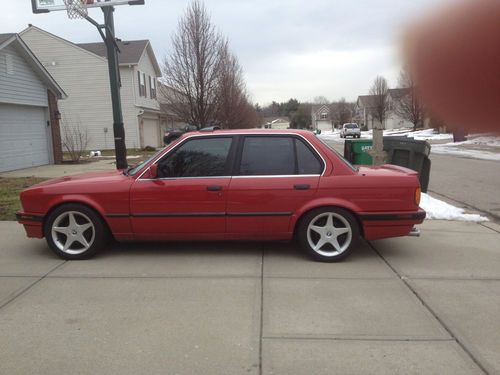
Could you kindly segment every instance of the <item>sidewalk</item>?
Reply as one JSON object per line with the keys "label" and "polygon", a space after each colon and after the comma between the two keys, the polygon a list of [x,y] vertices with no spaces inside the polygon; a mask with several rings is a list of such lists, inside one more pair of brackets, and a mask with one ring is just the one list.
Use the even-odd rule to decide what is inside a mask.
{"label": "sidewalk", "polygon": [[492,223],[476,224],[457,222],[427,221],[421,226],[422,238],[406,237],[365,243],[346,261],[336,264],[315,263],[305,258],[293,245],[284,243],[193,243],[117,244],[89,261],[63,261],[53,256],[42,240],[27,240],[21,226],[13,222],[0,222],[0,374],[305,374],[500,374],[500,226]]}
{"label": "sidewalk", "polygon": [[63,164],[56,164],[46,165],[28,168],[12,171],[0,173],[0,178],[4,178],[29,177],[33,176],[41,178],[53,178],[87,172],[102,171],[111,170],[115,169],[115,160],[112,158],[103,158],[103,159],[87,163],[71,164],[67,163]]}

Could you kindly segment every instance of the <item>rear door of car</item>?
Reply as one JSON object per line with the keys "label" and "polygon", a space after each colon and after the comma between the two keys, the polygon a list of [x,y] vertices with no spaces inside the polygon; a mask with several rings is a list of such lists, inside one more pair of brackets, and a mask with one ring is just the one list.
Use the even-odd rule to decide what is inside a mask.
{"label": "rear door of car", "polygon": [[233,177],[230,184],[227,205],[227,230],[228,238],[238,239],[259,238],[279,239],[289,237],[289,228],[290,220],[295,211],[315,195],[320,177],[324,169],[324,162],[311,145],[303,138],[298,135],[247,135],[240,137],[238,150],[233,171]]}
{"label": "rear door of car", "polygon": [[158,166],[158,178],[138,178],[131,189],[131,212],[134,234],[137,239],[220,239],[224,238],[226,226],[226,203],[229,185],[231,178],[232,162],[235,151],[235,143],[232,136],[222,136],[215,136],[191,137],[181,143],[156,162]]}

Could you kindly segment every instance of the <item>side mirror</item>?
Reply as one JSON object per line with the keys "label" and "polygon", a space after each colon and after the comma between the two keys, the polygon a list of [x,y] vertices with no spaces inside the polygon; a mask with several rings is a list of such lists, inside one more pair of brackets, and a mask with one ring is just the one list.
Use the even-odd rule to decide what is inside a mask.
{"label": "side mirror", "polygon": [[151,179],[157,178],[158,166],[157,164],[152,164],[149,168],[149,174]]}

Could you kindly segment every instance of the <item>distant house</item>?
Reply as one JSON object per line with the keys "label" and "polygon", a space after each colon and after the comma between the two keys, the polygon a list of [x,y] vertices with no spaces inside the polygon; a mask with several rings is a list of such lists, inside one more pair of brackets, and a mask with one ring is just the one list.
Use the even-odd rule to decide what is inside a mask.
{"label": "distant house", "polygon": [[264,118],[264,124],[260,127],[268,129],[286,129],[290,127],[290,121],[287,119],[279,117],[280,118],[272,117],[267,117],[269,118]]}
{"label": "distant house", "polygon": [[160,123],[161,133],[164,134],[167,130],[184,128],[188,124],[177,116],[172,108],[172,104],[166,99],[167,95],[171,95],[173,89],[158,81],[158,100],[160,104]]}
{"label": "distant house", "polygon": [[[408,93],[408,89],[400,88],[388,89],[388,109],[384,123],[384,129],[412,128],[414,124],[399,116],[394,110],[399,100]],[[373,116],[375,105],[376,96],[371,95],[358,96],[356,104],[356,117],[360,123],[361,126],[365,125],[368,129],[372,129],[374,124],[375,124],[379,121]]]}
{"label": "distant house", "polygon": [[59,129],[59,120],[58,99],[66,99],[66,94],[60,86],[43,66],[18,34],[0,34],[0,172],[53,163],[60,163],[62,159],[61,141]]}
{"label": "distant house", "polygon": [[[30,26],[20,33],[22,37],[44,66],[66,91],[69,98],[60,104],[61,120],[61,129],[79,127],[87,130],[90,140],[89,149],[114,149],[113,121],[106,48],[103,42],[75,44],[34,26]],[[134,41],[118,41],[121,85],[121,99],[127,148],[142,148],[146,146],[158,147],[162,145],[162,134],[160,126],[160,105],[157,99],[157,78],[161,76],[161,72],[149,40],[136,40]]]}
{"label": "distant house", "polygon": [[331,106],[327,104],[316,104],[311,106],[311,115],[312,125],[313,129],[318,129],[322,131],[332,131],[334,126],[332,117],[333,113]]}

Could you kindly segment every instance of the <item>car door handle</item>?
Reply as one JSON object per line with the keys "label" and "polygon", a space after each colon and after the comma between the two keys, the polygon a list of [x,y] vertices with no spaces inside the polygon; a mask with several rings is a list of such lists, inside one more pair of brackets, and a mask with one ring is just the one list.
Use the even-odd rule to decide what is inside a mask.
{"label": "car door handle", "polygon": [[310,186],[309,184],[296,184],[295,186],[294,184],[294,189],[299,190],[307,190],[311,187]]}
{"label": "car door handle", "polygon": [[222,186],[216,185],[209,185],[208,187],[207,185],[207,190],[210,191],[220,191],[222,190]]}

